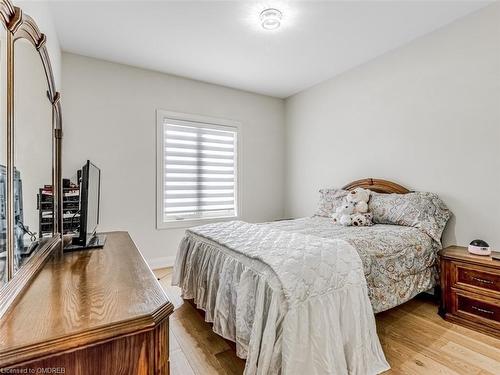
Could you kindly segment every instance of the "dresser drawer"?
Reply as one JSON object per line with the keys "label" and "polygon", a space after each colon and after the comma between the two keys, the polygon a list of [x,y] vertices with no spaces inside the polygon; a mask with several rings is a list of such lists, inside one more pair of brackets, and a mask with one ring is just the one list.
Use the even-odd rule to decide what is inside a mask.
{"label": "dresser drawer", "polygon": [[455,302],[451,312],[453,314],[471,320],[473,320],[487,324],[493,327],[500,328],[500,300],[491,299],[478,296],[468,293],[464,293],[454,290],[452,293],[454,301]]}
{"label": "dresser drawer", "polygon": [[473,290],[486,291],[495,294],[500,298],[500,272],[496,272],[495,270],[486,270],[476,266],[465,265],[458,263],[452,263],[452,274],[453,286]]}

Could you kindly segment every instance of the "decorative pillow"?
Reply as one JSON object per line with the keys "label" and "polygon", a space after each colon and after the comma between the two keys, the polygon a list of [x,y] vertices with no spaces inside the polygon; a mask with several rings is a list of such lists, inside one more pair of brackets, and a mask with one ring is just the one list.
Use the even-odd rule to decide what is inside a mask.
{"label": "decorative pillow", "polygon": [[334,213],[337,208],[343,203],[343,198],[347,196],[348,191],[339,189],[331,189],[328,188],[319,190],[320,198],[317,211],[314,216],[329,217]]}
{"label": "decorative pillow", "polygon": [[404,194],[383,194],[372,192],[371,198],[369,202],[369,208],[373,215],[373,222],[383,224],[392,224],[419,228],[440,244],[444,228],[451,216],[451,212],[440,198],[435,193],[421,192],[416,192]]}

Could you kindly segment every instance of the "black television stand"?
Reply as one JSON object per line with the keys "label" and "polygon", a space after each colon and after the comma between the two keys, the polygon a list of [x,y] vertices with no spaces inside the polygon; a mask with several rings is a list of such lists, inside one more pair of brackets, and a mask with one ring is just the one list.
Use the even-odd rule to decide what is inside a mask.
{"label": "black television stand", "polygon": [[95,234],[86,245],[73,244],[73,243],[68,245],[64,247],[64,251],[74,251],[92,249],[98,248],[102,248],[104,245],[106,241],[106,235],[102,234]]}

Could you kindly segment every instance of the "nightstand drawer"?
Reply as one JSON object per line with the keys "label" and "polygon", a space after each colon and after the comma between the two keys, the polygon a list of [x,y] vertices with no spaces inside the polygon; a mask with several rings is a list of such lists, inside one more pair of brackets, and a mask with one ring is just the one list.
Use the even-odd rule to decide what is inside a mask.
{"label": "nightstand drawer", "polygon": [[493,270],[484,270],[479,267],[472,266],[453,263],[454,274],[453,276],[454,286],[457,287],[465,288],[469,287],[476,288],[495,293],[500,297],[500,273]]}
{"label": "nightstand drawer", "polygon": [[495,326],[500,320],[500,301],[498,305],[493,302],[486,302],[486,301],[477,299],[471,296],[467,296],[460,294],[456,294],[456,311],[451,312],[458,315],[471,315],[482,320],[491,321]]}

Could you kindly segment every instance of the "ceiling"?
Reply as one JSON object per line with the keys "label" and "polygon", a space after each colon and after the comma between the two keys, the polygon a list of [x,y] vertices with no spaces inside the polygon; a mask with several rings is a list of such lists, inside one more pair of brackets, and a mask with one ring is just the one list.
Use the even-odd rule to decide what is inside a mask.
{"label": "ceiling", "polygon": [[[229,1],[57,1],[50,4],[62,49],[66,51],[249,91],[284,98],[296,93],[363,63],[479,9],[489,3],[484,1],[322,1],[289,1],[269,0],[264,2]],[[259,12],[268,7],[276,7],[283,11],[282,27],[275,31],[266,31],[259,25]]]}

